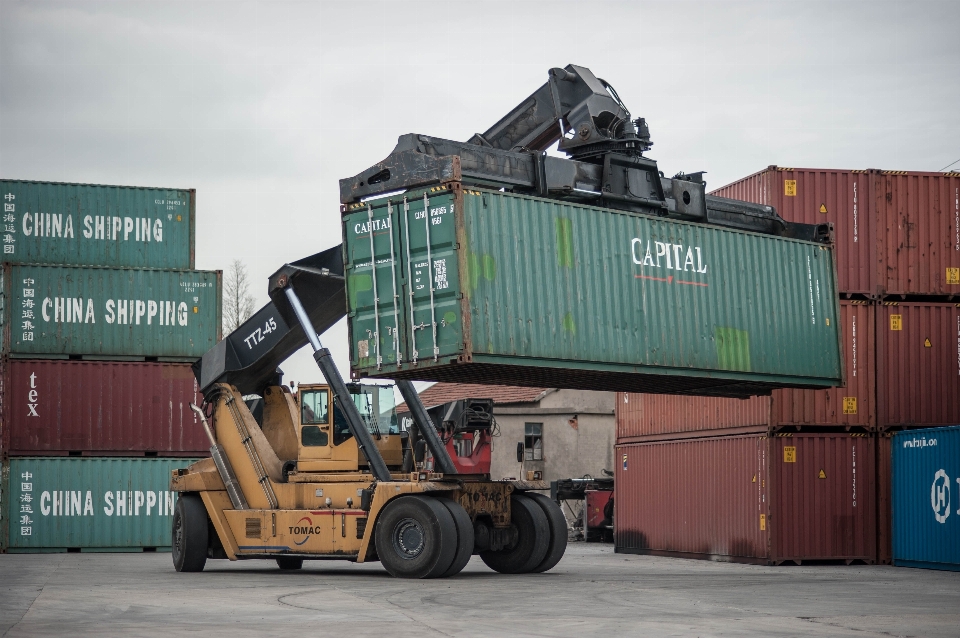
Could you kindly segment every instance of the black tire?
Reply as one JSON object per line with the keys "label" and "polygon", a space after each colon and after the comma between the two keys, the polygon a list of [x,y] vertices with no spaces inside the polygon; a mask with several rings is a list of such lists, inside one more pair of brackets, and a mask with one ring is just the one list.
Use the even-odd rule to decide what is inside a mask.
{"label": "black tire", "polygon": [[458,574],[468,563],[473,553],[475,541],[473,524],[469,516],[460,504],[448,498],[439,498],[436,500],[449,511],[453,518],[457,532],[457,547],[455,556],[450,566],[440,577],[448,577]]}
{"label": "black tire", "polygon": [[456,555],[458,534],[452,515],[437,499],[416,495],[400,497],[388,503],[378,518],[375,534],[375,545],[380,561],[392,576],[400,578],[433,578],[443,575],[451,565]]}
{"label": "black tire", "polygon": [[172,541],[171,545],[173,562],[177,572],[199,572],[203,570],[207,559],[208,539],[208,516],[203,501],[197,494],[189,493],[180,493],[175,508],[172,527]]}
{"label": "black tire", "polygon": [[513,548],[496,551],[485,551],[480,553],[481,559],[492,569],[498,572],[508,574],[526,573],[532,571],[545,559],[550,543],[550,529],[546,514],[534,500],[522,494],[516,494],[511,497],[511,523],[518,528],[518,539]]}
{"label": "black tire", "polygon": [[568,536],[566,519],[558,504],[543,494],[527,493],[526,495],[534,500],[542,509],[548,520],[550,531],[550,540],[546,555],[539,565],[530,571],[540,573],[547,571],[556,566],[563,556],[567,545]]}
{"label": "black tire", "polygon": [[277,557],[276,561],[278,565],[279,569],[286,571],[291,570],[298,570],[302,568],[303,564],[303,558],[285,557]]}

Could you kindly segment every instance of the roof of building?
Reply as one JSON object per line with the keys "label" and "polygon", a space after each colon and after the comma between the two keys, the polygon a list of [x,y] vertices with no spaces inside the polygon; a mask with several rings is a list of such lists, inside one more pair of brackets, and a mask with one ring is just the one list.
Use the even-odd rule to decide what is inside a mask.
{"label": "roof of building", "polygon": [[[553,389],[541,388],[439,382],[419,393],[420,398],[425,407],[430,407],[465,398],[488,398],[493,400],[495,404],[505,404],[536,403]],[[402,403],[396,407],[398,412],[407,411],[406,403]]]}

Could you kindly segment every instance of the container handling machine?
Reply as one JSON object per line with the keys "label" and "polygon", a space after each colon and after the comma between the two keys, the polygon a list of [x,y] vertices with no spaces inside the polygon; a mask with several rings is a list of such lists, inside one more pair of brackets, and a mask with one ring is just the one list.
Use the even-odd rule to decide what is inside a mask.
{"label": "container handling machine", "polygon": [[[409,408],[416,427],[400,433],[392,403],[392,387],[345,383],[318,336],[345,314],[343,265],[340,246],[285,266],[270,278],[270,302],[193,366],[204,398],[204,407],[193,406],[211,441],[211,457],[173,473],[170,488],[180,493],[173,517],[172,555],[177,571],[202,571],[207,559],[275,559],[281,569],[299,569],[305,559],[342,559],[360,562],[379,560],[393,576],[411,578],[445,577],[458,573],[475,553],[491,568],[502,573],[543,572],[558,564],[568,543],[566,522],[560,508],[545,495],[530,491],[548,489],[541,482],[491,481],[488,474],[459,474],[410,380],[396,383]],[[299,385],[295,394],[279,382],[277,366],[293,352],[309,342],[326,385]],[[423,463],[426,449],[432,458],[432,469]]]}
{"label": "container handling machine", "polygon": [[[409,379],[396,383],[416,426],[406,433],[393,426],[375,388],[346,384],[318,337],[347,313],[343,248],[338,246],[280,268],[269,280],[270,302],[193,366],[204,398],[203,407],[193,406],[209,436],[211,456],[173,474],[170,488],[180,493],[173,517],[172,556],[177,571],[201,571],[208,558],[276,560],[281,569],[299,569],[305,559],[379,560],[391,575],[410,578],[448,577],[462,570],[473,553],[501,573],[544,572],[558,564],[566,548],[568,526],[558,504],[539,492],[549,488],[542,482],[492,481],[488,474],[459,473]],[[406,134],[389,158],[339,185],[344,210],[387,192],[453,181],[558,199],[586,201],[600,206],[813,241],[829,241],[829,227],[785,223],[771,207],[706,196],[701,173],[664,178],[643,152],[652,145],[644,119],[633,120],[613,88],[581,66],[550,70],[549,81],[486,132],[464,143]],[[295,394],[280,383],[277,366],[307,343],[327,384],[299,386]],[[570,159],[549,156],[544,151],[556,141]],[[433,467],[422,461],[427,447]]]}

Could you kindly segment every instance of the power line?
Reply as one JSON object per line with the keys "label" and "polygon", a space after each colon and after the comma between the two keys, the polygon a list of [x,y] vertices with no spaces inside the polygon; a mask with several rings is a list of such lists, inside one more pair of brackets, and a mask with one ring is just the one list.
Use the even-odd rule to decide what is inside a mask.
{"label": "power line", "polygon": [[940,170],[940,171],[944,171],[945,169],[950,167],[959,162],[960,162],[960,159],[957,160],[949,164]]}

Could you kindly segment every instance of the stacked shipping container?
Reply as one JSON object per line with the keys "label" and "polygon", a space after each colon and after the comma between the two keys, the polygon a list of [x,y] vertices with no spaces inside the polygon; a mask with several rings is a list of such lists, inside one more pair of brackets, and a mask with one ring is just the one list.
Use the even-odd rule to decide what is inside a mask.
{"label": "stacked shipping container", "polygon": [[[0,180],[0,193],[4,206],[3,262],[0,283],[3,301],[0,311],[0,449],[3,471],[0,487],[0,547],[14,551],[63,551],[70,548],[119,550],[169,546],[170,495],[166,493],[170,470],[206,453],[207,443],[188,405],[199,398],[189,365],[217,342],[220,328],[221,273],[195,270],[195,191]],[[108,501],[114,502],[113,511],[135,519],[112,519]]]}
{"label": "stacked shipping container", "polygon": [[[777,390],[770,396],[745,400],[622,394],[617,403],[619,475],[617,551],[655,551],[758,561],[825,559],[892,560],[891,436],[898,429],[960,424],[960,272],[960,173],[916,173],[870,170],[787,169],[773,166],[716,191],[712,194],[773,205],[784,218],[794,222],[834,224],[840,301],[840,328],[844,354],[845,386],[827,390]],[[668,512],[678,494],[647,491],[641,500],[629,494],[649,480],[642,468],[631,472],[631,457],[643,468],[671,450],[700,459],[693,470],[689,459],[677,459],[673,471],[681,484],[695,476],[699,485],[729,485],[722,498],[758,498],[750,526],[765,507],[764,530],[751,528],[750,543],[736,525],[745,525],[736,507],[716,512],[701,536],[672,548],[665,539],[691,534],[694,517]],[[782,442],[817,438],[822,451],[813,458],[832,458],[833,472],[818,467],[815,480],[793,482],[793,492],[776,489],[739,494],[737,462],[727,465],[708,462],[711,454],[737,459],[735,439],[760,451],[775,487],[788,463],[804,464],[805,447]],[[802,533],[818,540],[801,552],[785,551],[785,538],[798,531],[800,522],[814,526]],[[791,519],[787,510],[802,503],[809,520]],[[706,506],[694,490],[684,497],[692,508]],[[850,489],[833,493],[828,486],[836,477]],[[809,510],[809,502],[824,503]]]}

